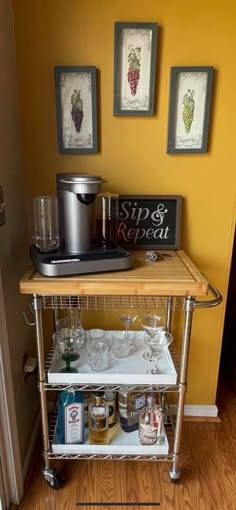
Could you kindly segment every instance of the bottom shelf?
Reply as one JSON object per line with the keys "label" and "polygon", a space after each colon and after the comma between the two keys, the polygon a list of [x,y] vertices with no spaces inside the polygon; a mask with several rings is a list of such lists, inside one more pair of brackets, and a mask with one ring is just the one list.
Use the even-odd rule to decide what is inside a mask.
{"label": "bottom shelf", "polygon": [[[140,459],[147,458],[155,460],[161,456],[166,457],[169,453],[169,445],[165,429],[163,428],[161,443],[160,445],[146,446],[140,445],[138,437],[138,431],[127,433],[123,431],[118,422],[116,425],[109,429],[109,444],[103,445],[89,444],[88,437],[88,432],[86,429],[85,439],[85,443],[81,444],[60,444],[57,440],[55,429],[55,425],[52,435],[51,450],[50,457],[77,458],[117,458],[121,459],[130,458]],[[56,423],[54,420],[54,426]]]}

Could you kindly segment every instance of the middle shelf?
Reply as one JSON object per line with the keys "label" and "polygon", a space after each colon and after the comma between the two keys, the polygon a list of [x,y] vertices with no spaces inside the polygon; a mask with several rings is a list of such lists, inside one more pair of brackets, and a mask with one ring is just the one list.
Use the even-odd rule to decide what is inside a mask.
{"label": "middle shelf", "polygon": [[[107,369],[102,372],[96,372],[91,370],[88,359],[86,344],[79,351],[80,359],[72,363],[73,368],[77,368],[78,372],[76,373],[61,372],[65,364],[61,357],[60,353],[55,350],[49,358],[47,380],[49,384],[76,384],[81,385],[85,384],[124,385],[143,385],[172,386],[177,384],[177,373],[175,364],[172,358],[173,348],[164,351],[159,362],[161,373],[157,374],[147,373],[148,369],[153,366],[153,362],[147,361],[143,358],[144,352],[148,350],[148,346],[144,342],[144,331],[133,331],[136,345],[134,350],[125,358],[118,358],[114,357],[111,350],[109,350],[109,365]],[[106,339],[109,345],[111,345],[111,339],[112,331],[106,331]]]}

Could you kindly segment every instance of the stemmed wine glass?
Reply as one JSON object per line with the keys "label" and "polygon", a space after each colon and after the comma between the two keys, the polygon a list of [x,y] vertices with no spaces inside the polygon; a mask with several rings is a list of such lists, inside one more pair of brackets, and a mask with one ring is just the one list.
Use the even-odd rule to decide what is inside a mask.
{"label": "stemmed wine glass", "polygon": [[60,318],[56,324],[57,330],[53,337],[62,355],[62,359],[66,362],[65,368],[61,369],[61,372],[79,372],[76,368],[71,367],[71,362],[78,360],[80,356],[78,351],[84,343],[85,337],[84,331],[81,324],[80,317],[78,311],[71,310],[67,317]]}
{"label": "stemmed wine glass", "polygon": [[137,318],[139,314],[138,308],[131,304],[128,308],[124,308],[122,307],[115,310],[117,315],[125,326],[125,330],[124,335],[127,339],[129,337],[130,349],[134,349],[135,347],[135,342],[134,338],[132,338],[130,330],[130,328],[134,322]]}
{"label": "stemmed wine glass", "polygon": [[148,370],[147,373],[157,374],[161,374],[162,372],[161,368],[159,366],[159,362],[163,353],[173,341],[173,337],[171,333],[167,332],[168,331],[160,330],[162,331],[158,331],[154,337],[147,337],[146,340],[147,345],[150,347],[152,355],[155,360],[155,366],[151,369]]}
{"label": "stemmed wine glass", "polygon": [[[149,310],[142,312],[140,319],[140,323],[142,327],[146,333],[145,338],[145,344],[146,342],[149,346],[148,341],[149,339],[154,342],[155,337],[158,333],[158,332],[163,330],[164,326],[161,325],[163,318],[163,314],[161,313],[157,310]],[[143,358],[148,361],[154,361],[155,357],[152,352],[146,352],[143,354]]]}
{"label": "stemmed wine glass", "polygon": [[63,328],[54,334],[53,337],[54,341],[58,347],[62,355],[61,358],[66,362],[66,366],[60,370],[60,372],[71,373],[77,373],[78,369],[74,367],[71,367],[71,362],[78,360],[80,357],[79,352],[78,352],[84,342],[84,337],[78,331],[71,329],[67,328]]}

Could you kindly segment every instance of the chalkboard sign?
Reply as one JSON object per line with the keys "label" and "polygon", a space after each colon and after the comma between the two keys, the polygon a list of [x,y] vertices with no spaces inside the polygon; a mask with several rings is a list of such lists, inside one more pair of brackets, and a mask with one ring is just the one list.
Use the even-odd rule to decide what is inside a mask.
{"label": "chalkboard sign", "polygon": [[182,196],[170,195],[119,195],[119,202],[118,241],[120,245],[130,249],[180,249]]}

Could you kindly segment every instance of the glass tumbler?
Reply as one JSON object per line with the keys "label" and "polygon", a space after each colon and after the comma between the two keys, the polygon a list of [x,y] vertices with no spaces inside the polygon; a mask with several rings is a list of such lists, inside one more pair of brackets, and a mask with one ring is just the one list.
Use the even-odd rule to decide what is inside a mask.
{"label": "glass tumbler", "polygon": [[123,332],[121,331],[117,331],[113,333],[112,334],[112,351],[114,356],[118,358],[123,358],[128,356],[130,352],[131,347],[130,342],[130,337],[125,336]]}
{"label": "glass tumbler", "polygon": [[101,329],[91,329],[88,331],[87,338],[87,345],[88,359],[90,359],[90,349],[92,345],[96,343],[105,344],[105,331]]}
{"label": "glass tumbler", "polygon": [[96,211],[97,233],[97,240],[99,244],[103,245],[108,247],[115,246],[117,242],[118,214],[118,196],[117,194],[106,192],[108,193],[101,193],[96,196]]}
{"label": "glass tumbler", "polygon": [[90,368],[94,371],[100,371],[104,370],[109,367],[108,366],[108,347],[107,345],[103,343],[98,341],[95,341],[91,343],[89,353],[89,360]]}
{"label": "glass tumbler", "polygon": [[33,242],[40,252],[45,253],[56,251],[59,247],[60,243],[59,230],[58,201],[57,196],[37,196],[33,198],[34,225]]}

